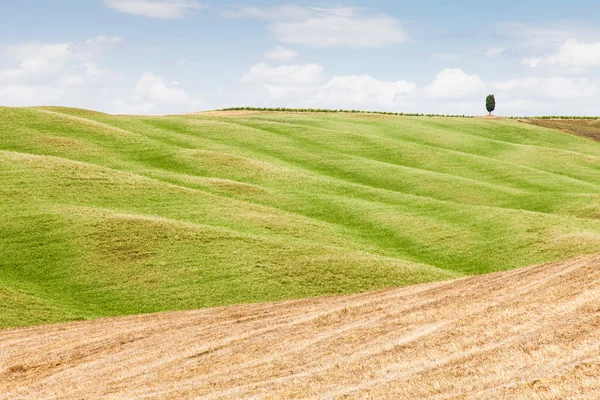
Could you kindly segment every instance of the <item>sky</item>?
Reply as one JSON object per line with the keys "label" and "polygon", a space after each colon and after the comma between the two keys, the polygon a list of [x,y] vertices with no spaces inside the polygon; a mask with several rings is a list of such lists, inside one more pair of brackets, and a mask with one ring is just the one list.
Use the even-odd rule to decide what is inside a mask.
{"label": "sky", "polygon": [[0,106],[58,105],[85,108],[117,114],[173,114],[238,106],[335,108],[406,112],[485,115],[485,96],[495,93],[498,115],[526,116],[541,115],[600,115],[600,7],[598,0],[494,1],[423,0],[419,1],[318,1],[114,0],[0,0]]}

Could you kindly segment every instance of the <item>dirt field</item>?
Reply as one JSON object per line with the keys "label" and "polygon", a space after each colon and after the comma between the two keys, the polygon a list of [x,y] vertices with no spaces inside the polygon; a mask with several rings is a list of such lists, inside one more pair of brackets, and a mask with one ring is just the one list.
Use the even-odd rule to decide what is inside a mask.
{"label": "dirt field", "polygon": [[138,316],[32,328],[0,331],[0,399],[61,398],[204,398],[208,399],[243,398],[297,398],[352,399],[357,398],[499,399],[535,399],[600,398],[600,256],[589,256],[575,260],[459,280],[358,295],[165,314]]}
{"label": "dirt field", "polygon": [[571,120],[561,119],[528,119],[523,122],[531,123],[536,125],[559,130],[581,136],[587,137],[600,142],[600,120],[596,119],[584,120],[586,119],[575,119]]}

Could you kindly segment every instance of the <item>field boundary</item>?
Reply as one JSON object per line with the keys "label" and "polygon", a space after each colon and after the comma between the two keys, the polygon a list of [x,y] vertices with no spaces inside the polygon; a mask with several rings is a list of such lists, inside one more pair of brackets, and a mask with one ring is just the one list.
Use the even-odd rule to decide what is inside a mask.
{"label": "field boundary", "polygon": [[307,113],[339,113],[362,114],[391,115],[396,116],[432,117],[461,118],[475,118],[475,116],[467,115],[443,114],[411,113],[378,111],[360,110],[335,109],[317,108],[291,108],[279,107],[275,108],[263,107],[230,107],[228,108],[219,109],[213,111],[252,111],[275,112]]}
{"label": "field boundary", "polygon": [[[478,116],[469,115],[449,114],[419,113],[390,112],[384,111],[360,110],[350,109],[304,108],[267,107],[230,107],[214,110],[219,112],[234,111],[251,111],[274,112],[303,113],[339,113],[362,114],[388,115],[397,116],[420,117],[434,117],[457,118],[478,118]],[[580,120],[599,120],[600,116],[503,116],[498,118],[521,120],[533,119]]]}

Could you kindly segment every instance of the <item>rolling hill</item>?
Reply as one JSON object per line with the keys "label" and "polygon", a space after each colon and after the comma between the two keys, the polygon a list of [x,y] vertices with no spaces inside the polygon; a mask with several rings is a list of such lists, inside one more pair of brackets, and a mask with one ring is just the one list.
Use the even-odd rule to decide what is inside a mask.
{"label": "rolling hill", "polygon": [[206,310],[132,316],[0,331],[0,399],[140,398],[267,399],[296,398],[343,399],[587,399],[600,398],[600,256],[588,256],[572,260],[492,274],[371,293],[251,305],[240,305]]}
{"label": "rolling hill", "polygon": [[53,107],[27,108],[0,107],[0,328],[115,316],[362,292],[488,273],[600,252],[600,143],[558,131],[514,121],[349,114],[219,112],[164,117],[114,116],[85,110]]}

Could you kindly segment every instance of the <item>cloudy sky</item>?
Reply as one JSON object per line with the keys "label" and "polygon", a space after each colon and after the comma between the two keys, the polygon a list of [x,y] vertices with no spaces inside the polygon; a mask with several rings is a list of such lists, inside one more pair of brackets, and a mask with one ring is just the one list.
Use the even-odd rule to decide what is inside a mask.
{"label": "cloudy sky", "polygon": [[497,115],[600,115],[600,25],[600,6],[596,0],[547,1],[479,1],[437,0],[405,1],[316,1],[312,2],[184,0],[0,0],[0,105],[16,106],[39,105],[63,105],[94,109],[107,112],[152,114],[179,113],[241,105],[340,108],[483,115],[485,95],[495,93],[498,102]]}

